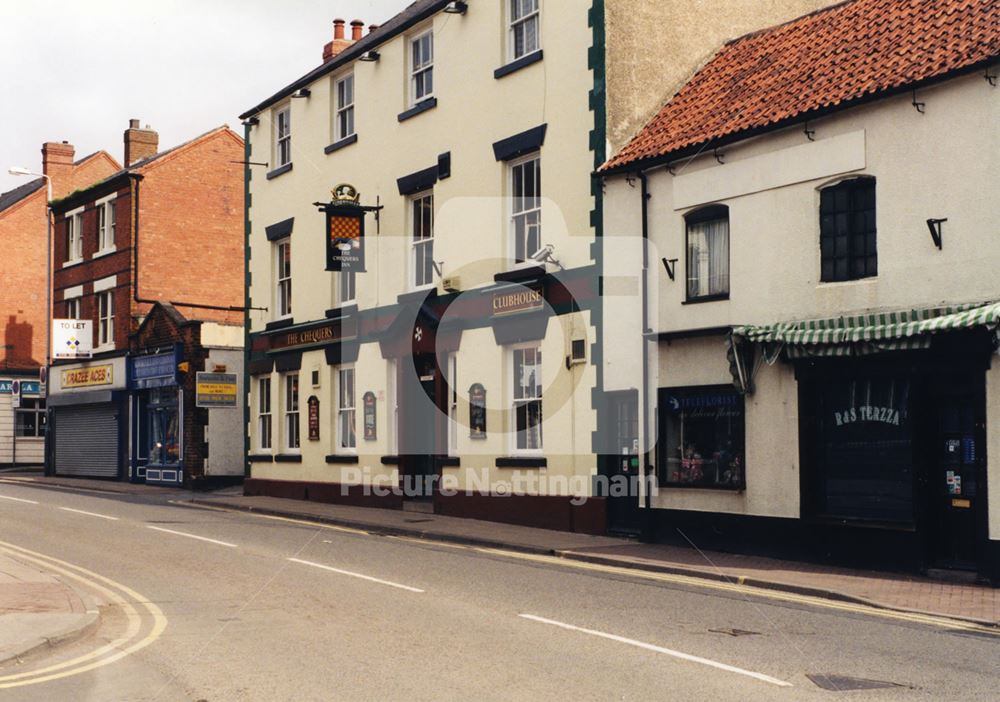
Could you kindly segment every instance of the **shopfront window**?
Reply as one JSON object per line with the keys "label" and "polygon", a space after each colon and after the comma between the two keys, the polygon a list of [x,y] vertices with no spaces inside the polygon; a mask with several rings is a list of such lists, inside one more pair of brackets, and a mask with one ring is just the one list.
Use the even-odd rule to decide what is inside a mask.
{"label": "shopfront window", "polygon": [[886,521],[911,522],[913,517],[913,431],[910,413],[910,382],[907,378],[829,376],[817,382],[819,442],[817,454],[818,464],[813,487],[817,512],[825,516]]}
{"label": "shopfront window", "polygon": [[542,408],[542,354],[539,346],[512,349],[513,391],[513,417],[516,434],[516,439],[514,448],[516,452],[539,452],[543,447],[542,424],[543,417]]}
{"label": "shopfront window", "polygon": [[46,421],[45,400],[38,398],[22,398],[21,407],[16,410],[16,429],[15,433],[17,437],[43,437],[45,433]]}
{"label": "shopfront window", "polygon": [[176,387],[149,388],[147,410],[149,417],[149,465],[172,465],[180,462],[180,433],[178,403],[178,393]]}
{"label": "shopfront window", "polygon": [[338,428],[337,433],[339,450],[347,452],[353,451],[356,447],[355,418],[355,393],[354,368],[341,368],[338,372]]}
{"label": "shopfront window", "polygon": [[285,448],[289,450],[298,451],[300,447],[299,396],[299,377],[297,373],[292,373],[284,376],[284,420]]}
{"label": "shopfront window", "polygon": [[258,379],[257,405],[258,413],[258,429],[257,436],[259,449],[266,451],[270,451],[272,447],[272,426],[271,403],[271,379],[268,377]]}
{"label": "shopfront window", "polygon": [[660,389],[659,394],[659,473],[661,485],[727,489],[742,489],[745,484],[745,433],[744,402],[742,396],[730,386],[700,388]]}

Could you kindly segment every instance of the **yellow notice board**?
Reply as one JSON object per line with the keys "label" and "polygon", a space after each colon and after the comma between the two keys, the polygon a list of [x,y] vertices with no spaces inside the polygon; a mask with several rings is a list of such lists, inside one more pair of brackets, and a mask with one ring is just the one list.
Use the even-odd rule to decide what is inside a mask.
{"label": "yellow notice board", "polygon": [[235,408],[237,404],[237,375],[228,373],[218,373],[198,372],[196,378],[196,406],[204,408],[223,407]]}

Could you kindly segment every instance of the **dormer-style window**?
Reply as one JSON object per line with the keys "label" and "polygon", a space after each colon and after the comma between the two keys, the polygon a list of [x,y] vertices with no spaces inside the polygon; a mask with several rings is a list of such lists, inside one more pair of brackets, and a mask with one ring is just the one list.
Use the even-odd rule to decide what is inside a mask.
{"label": "dormer-style window", "polygon": [[275,112],[274,126],[275,144],[275,166],[280,167],[291,163],[291,130],[290,105],[285,105]]}
{"label": "dormer-style window", "polygon": [[410,65],[411,105],[414,105],[433,96],[433,32],[429,30],[410,40]]}
{"label": "dormer-style window", "polygon": [[509,20],[510,52],[510,60],[515,60],[539,50],[539,0],[509,0],[510,13]]}

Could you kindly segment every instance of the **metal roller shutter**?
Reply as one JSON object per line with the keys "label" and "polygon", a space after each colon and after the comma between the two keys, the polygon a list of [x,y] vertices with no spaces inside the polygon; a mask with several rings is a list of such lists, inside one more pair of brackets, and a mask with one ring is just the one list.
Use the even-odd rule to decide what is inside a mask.
{"label": "metal roller shutter", "polygon": [[114,405],[109,404],[59,407],[56,411],[55,422],[55,470],[57,474],[104,477],[118,477],[118,424]]}

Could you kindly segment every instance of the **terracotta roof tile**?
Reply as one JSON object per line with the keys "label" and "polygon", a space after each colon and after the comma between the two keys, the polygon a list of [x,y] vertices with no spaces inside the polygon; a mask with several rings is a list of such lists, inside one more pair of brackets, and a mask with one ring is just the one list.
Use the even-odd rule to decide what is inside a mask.
{"label": "terracotta roof tile", "polygon": [[831,109],[871,95],[942,77],[955,71],[987,63],[1000,55],[1000,0],[851,0],[728,42],[617,155],[600,169],[608,170],[663,157],[752,130],[760,130],[815,111]]}

